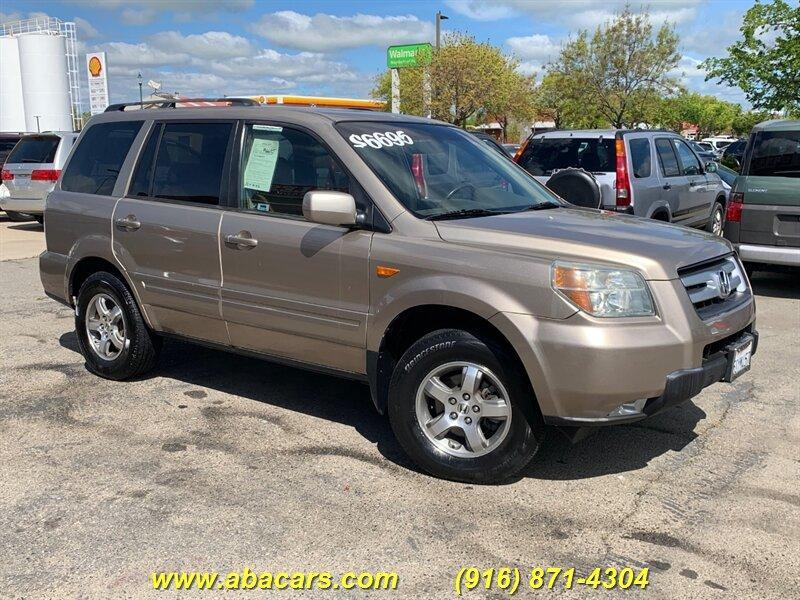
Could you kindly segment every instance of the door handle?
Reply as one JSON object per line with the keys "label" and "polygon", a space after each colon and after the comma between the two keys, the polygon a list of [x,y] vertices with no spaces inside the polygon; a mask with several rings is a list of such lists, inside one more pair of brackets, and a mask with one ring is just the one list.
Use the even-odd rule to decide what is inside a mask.
{"label": "door handle", "polygon": [[257,246],[258,242],[256,239],[252,238],[250,233],[246,231],[241,231],[237,234],[229,234],[225,236],[224,240],[226,244],[236,246],[236,248],[241,250],[253,248]]}
{"label": "door handle", "polygon": [[126,217],[117,219],[115,222],[118,228],[126,230],[133,231],[138,230],[141,226],[141,222],[138,221],[134,215],[129,215]]}
{"label": "door handle", "polygon": [[666,183],[663,185],[663,189],[666,190],[671,190],[671,185],[670,183]]}

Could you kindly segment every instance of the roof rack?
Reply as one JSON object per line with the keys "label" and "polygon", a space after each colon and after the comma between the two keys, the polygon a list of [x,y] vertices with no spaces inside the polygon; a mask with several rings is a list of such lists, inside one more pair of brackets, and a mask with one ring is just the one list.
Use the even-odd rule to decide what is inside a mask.
{"label": "roof rack", "polygon": [[247,98],[171,98],[173,99],[154,100],[150,100],[142,102],[132,102],[111,104],[103,112],[125,111],[127,107],[135,107],[143,109],[150,108],[184,108],[176,106],[179,104],[200,103],[209,104],[217,104],[225,106],[239,105],[240,106],[261,106],[257,101]]}

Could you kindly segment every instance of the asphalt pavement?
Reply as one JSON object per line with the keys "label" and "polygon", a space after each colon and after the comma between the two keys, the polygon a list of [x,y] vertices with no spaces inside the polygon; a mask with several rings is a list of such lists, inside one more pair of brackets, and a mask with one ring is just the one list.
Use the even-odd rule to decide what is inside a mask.
{"label": "asphalt pavement", "polygon": [[[796,598],[800,556],[800,279],[797,275],[757,274],[754,280],[761,342],[750,372],[732,384],[717,384],[679,407],[638,424],[605,428],[575,446],[553,433],[523,477],[503,486],[473,486],[438,480],[417,471],[402,454],[385,419],[375,413],[364,385],[176,342],[166,343],[157,371],[141,379],[118,384],[89,375],[78,352],[72,310],[44,297],[35,259],[0,261],[0,597],[51,598],[165,597],[151,589],[149,574],[156,570],[379,570],[399,573],[397,592],[372,592],[371,597],[454,598],[453,579],[460,566],[574,567],[583,575],[596,566],[650,567],[650,583],[646,592],[575,589],[539,593],[576,596],[632,594],[655,598]],[[284,597],[359,597],[360,593],[329,590],[325,592],[279,592]],[[501,592],[472,591],[466,597],[507,597]]]}

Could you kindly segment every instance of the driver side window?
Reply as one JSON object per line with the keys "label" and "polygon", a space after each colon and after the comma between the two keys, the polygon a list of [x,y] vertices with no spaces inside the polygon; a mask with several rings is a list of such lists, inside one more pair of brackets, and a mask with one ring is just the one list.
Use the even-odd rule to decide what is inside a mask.
{"label": "driver side window", "polygon": [[698,159],[689,147],[684,141],[675,139],[674,142],[682,167],[684,175],[698,175],[702,173],[702,168]]}
{"label": "driver side window", "polygon": [[314,190],[331,190],[352,193],[348,175],[322,144],[310,135],[302,131],[282,126],[262,124],[248,124],[245,130],[240,175],[239,208],[249,211],[302,217],[302,204],[305,193]]}

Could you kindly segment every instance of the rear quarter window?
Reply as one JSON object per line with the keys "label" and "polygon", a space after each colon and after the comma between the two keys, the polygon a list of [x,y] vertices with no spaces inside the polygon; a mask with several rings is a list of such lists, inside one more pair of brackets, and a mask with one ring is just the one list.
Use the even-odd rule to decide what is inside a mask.
{"label": "rear quarter window", "polygon": [[143,123],[142,121],[127,121],[125,122],[102,123],[91,126],[86,132],[74,152],[62,176],[61,190],[66,191],[102,195],[111,195],[122,165]]}
{"label": "rear quarter window", "polygon": [[54,162],[56,153],[61,139],[57,136],[28,136],[20,140],[15,146],[7,158],[6,162],[10,164],[31,163],[50,163]]}
{"label": "rear quarter window", "polygon": [[633,139],[629,141],[629,146],[631,154],[631,159],[634,177],[637,178],[648,178],[651,174],[651,155],[649,139]]}
{"label": "rear quarter window", "polygon": [[749,164],[748,175],[757,176],[771,176],[800,178],[800,131],[758,131],[753,138],[753,147]]}

